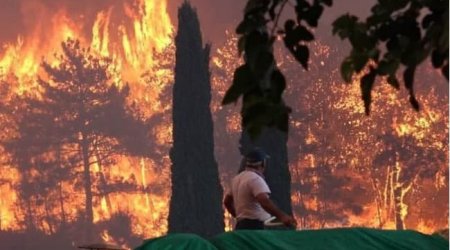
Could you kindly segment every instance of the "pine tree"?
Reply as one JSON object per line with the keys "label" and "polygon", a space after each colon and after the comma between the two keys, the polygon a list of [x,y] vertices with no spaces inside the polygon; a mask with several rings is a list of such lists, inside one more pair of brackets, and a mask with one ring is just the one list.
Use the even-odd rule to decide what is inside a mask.
{"label": "pine tree", "polygon": [[170,155],[172,162],[172,195],[170,203],[169,219],[169,232],[184,232],[195,233],[205,237],[209,237],[222,232],[224,228],[223,215],[223,209],[221,205],[222,195],[222,190],[219,179],[217,164],[214,157],[214,149],[212,115],[210,109],[211,93],[209,63],[209,57],[210,45],[203,47],[199,22],[196,12],[187,1],[180,6],[178,14],[179,22],[178,33],[175,40],[176,48],[175,82],[173,89],[173,145]]}
{"label": "pine tree", "polygon": [[[51,190],[55,190],[63,179],[73,178],[82,185],[85,197],[83,218],[86,229],[84,232],[88,241],[94,234],[93,230],[95,195],[96,191],[92,184],[96,181],[91,170],[93,164],[103,165],[111,161],[114,155],[126,153],[136,155],[143,155],[147,150],[145,133],[148,129],[146,123],[132,115],[132,110],[126,105],[126,99],[129,93],[129,87],[117,88],[118,83],[110,76],[111,61],[106,58],[98,58],[91,54],[89,49],[82,48],[78,41],[69,40],[62,43],[62,54],[58,56],[58,64],[54,66],[44,61],[42,66],[46,74],[45,79],[39,78],[39,87],[43,90],[39,93],[40,99],[33,96],[18,97],[21,105],[16,107],[10,107],[11,118],[16,124],[15,136],[1,142],[9,153],[25,177],[28,170],[39,169],[38,173],[42,174],[42,178],[29,179],[26,183],[22,183],[22,189],[26,188],[31,189],[29,193],[33,194],[37,186],[47,188],[38,192],[48,195]],[[78,170],[82,168],[81,180],[72,175],[74,169]],[[32,215],[31,205],[28,215]]]}

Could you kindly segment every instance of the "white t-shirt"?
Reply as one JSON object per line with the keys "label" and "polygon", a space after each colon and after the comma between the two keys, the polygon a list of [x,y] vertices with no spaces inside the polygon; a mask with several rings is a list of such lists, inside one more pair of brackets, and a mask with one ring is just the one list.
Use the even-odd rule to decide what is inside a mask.
{"label": "white t-shirt", "polygon": [[272,216],[264,210],[256,199],[256,196],[261,193],[270,193],[270,189],[265,181],[261,176],[254,172],[250,170],[245,170],[233,178],[231,185],[231,193],[233,197],[234,206],[236,211],[236,215],[237,219],[257,219],[261,221],[265,221]]}

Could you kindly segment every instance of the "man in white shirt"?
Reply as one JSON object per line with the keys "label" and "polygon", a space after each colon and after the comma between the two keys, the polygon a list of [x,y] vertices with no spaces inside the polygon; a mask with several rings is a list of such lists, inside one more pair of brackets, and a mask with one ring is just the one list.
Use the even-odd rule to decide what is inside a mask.
{"label": "man in white shirt", "polygon": [[234,230],[247,229],[264,229],[264,222],[272,216],[277,217],[286,227],[296,227],[296,220],[282,211],[269,199],[270,190],[264,179],[263,175],[267,162],[268,155],[259,149],[255,149],[245,156],[245,169],[233,178],[230,189],[225,196],[224,201],[224,205],[227,210],[232,216],[237,218],[237,223]]}

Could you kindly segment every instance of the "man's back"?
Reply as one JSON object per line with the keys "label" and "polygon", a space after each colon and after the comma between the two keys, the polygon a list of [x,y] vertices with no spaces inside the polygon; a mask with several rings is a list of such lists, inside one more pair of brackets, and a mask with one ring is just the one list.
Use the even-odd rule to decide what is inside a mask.
{"label": "man's back", "polygon": [[236,216],[238,220],[243,219],[254,219],[264,221],[270,218],[270,214],[265,211],[261,206],[256,199],[256,196],[261,193],[270,193],[270,190],[265,181],[259,174],[253,171],[249,170],[245,170],[238,175],[234,177],[232,181],[231,188],[232,193],[235,207],[236,211]]}

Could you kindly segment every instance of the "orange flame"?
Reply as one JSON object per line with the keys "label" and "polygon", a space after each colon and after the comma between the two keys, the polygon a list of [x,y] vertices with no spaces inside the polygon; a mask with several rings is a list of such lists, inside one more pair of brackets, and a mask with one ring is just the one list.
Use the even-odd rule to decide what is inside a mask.
{"label": "orange flame", "polygon": [[[167,2],[150,0],[127,0],[120,6],[112,6],[97,13],[94,23],[77,23],[69,17],[68,13],[63,9],[53,13],[36,3],[25,3],[26,7],[32,9],[40,17],[36,20],[47,20],[50,15],[50,22],[41,21],[35,22],[31,32],[18,37],[16,42],[5,44],[0,52],[0,78],[5,79],[12,75],[17,79],[12,87],[13,92],[21,94],[36,86],[36,76],[40,74],[40,65],[43,57],[52,64],[57,64],[57,58],[48,60],[49,55],[60,52],[60,44],[68,38],[77,39],[85,46],[90,46],[91,51],[99,56],[111,58],[115,68],[120,74],[117,78],[118,82],[126,81],[131,82],[131,102],[137,103],[147,117],[168,111],[169,104],[161,104],[159,96],[172,80],[173,76],[171,70],[160,65],[173,65],[173,48],[171,48],[173,29],[172,23],[167,13]],[[162,167],[148,159],[135,159],[118,157],[114,166],[102,169],[97,165],[92,166],[92,175],[103,174],[108,182],[119,181],[137,186],[142,191],[132,193],[126,192],[103,195],[94,201],[94,223],[107,220],[117,213],[126,213],[130,215],[133,227],[132,233],[146,237],[163,235],[167,229],[166,221],[170,191],[168,172],[156,169],[169,169],[169,161],[163,161],[166,166]],[[20,175],[13,167],[8,170],[2,170],[2,178],[5,177],[5,184],[0,181],[0,230],[19,230],[20,224],[17,220],[22,216],[19,212],[14,212],[17,199],[17,192],[14,186],[20,179]],[[52,213],[57,217],[64,211],[67,221],[74,221],[78,213],[82,211],[83,195],[74,190],[72,182],[61,182],[62,196],[67,197],[62,206],[54,209]],[[171,123],[164,119],[153,132],[158,135],[158,143],[165,146],[169,144],[171,136]],[[115,11],[124,13],[125,19],[119,21],[112,18]],[[82,26],[92,26],[90,35],[83,34]],[[44,222],[39,228],[50,234],[51,228]],[[40,207],[37,214],[45,214],[44,208]],[[146,79],[145,74],[152,75],[151,79]],[[152,188],[165,191],[152,192]]]}

